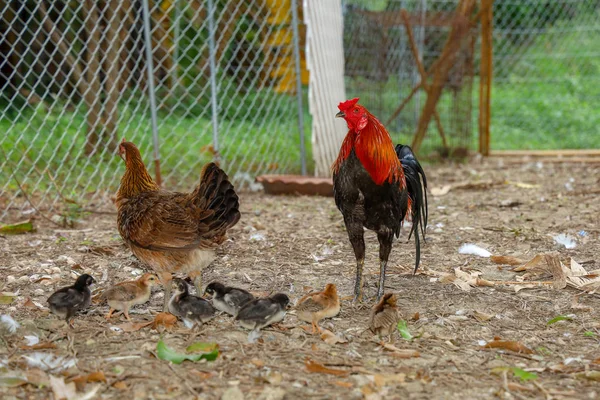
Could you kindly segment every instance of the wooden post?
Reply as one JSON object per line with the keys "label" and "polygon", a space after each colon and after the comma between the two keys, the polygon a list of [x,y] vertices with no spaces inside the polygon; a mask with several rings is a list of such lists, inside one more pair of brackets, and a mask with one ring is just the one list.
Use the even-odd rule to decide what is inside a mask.
{"label": "wooden post", "polygon": [[481,52],[480,75],[479,124],[479,152],[483,155],[487,156],[490,152],[490,134],[491,112],[491,93],[493,65],[492,56],[492,24],[493,10],[492,8],[493,0],[481,0],[480,10],[481,18]]}

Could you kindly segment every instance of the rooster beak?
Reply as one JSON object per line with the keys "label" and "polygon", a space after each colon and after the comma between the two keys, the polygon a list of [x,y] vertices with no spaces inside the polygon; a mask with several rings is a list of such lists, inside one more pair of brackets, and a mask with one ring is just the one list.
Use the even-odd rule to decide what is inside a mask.
{"label": "rooster beak", "polygon": [[342,111],[338,112],[335,116],[337,118],[343,118],[345,117],[345,113]]}

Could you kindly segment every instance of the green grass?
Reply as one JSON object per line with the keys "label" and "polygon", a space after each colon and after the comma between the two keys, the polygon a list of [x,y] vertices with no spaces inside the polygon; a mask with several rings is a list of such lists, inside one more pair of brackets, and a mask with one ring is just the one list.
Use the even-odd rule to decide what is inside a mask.
{"label": "green grass", "polygon": [[[124,165],[120,158],[108,152],[90,157],[83,152],[87,130],[84,105],[69,111],[57,101],[48,109],[43,105],[25,109],[19,113],[8,113],[9,117],[0,119],[0,130],[6,135],[1,142],[2,151],[10,158],[9,166],[0,171],[1,176],[8,177],[13,169],[22,182],[27,175],[26,187],[41,190],[60,187],[62,196],[69,198],[81,198],[82,191],[93,192],[101,188],[105,190],[116,190]],[[222,165],[231,175],[248,172],[244,183],[251,183],[255,174],[284,172],[299,173],[301,165],[295,96],[284,95],[256,98],[255,113],[239,115],[234,119],[223,119],[219,121],[219,147]],[[163,112],[158,117],[162,177],[168,187],[185,187],[196,183],[202,166],[214,158],[209,148],[213,141],[211,116],[200,117],[191,112],[186,117],[177,112],[168,115]],[[123,104],[119,108],[118,138],[124,137],[137,144],[150,171],[154,176],[153,157],[153,147],[150,116],[145,105],[136,104],[137,110]],[[305,121],[305,140],[309,168],[313,168],[310,144],[310,118]],[[270,118],[264,117],[269,107],[277,107],[277,112],[272,112]],[[9,189],[18,189],[16,182],[10,181]]]}

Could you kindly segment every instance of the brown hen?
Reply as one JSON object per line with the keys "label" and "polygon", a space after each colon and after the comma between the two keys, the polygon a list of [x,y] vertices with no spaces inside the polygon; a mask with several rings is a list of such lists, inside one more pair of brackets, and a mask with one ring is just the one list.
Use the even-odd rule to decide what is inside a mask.
{"label": "brown hen", "polygon": [[225,241],[227,230],[235,225],[240,219],[238,196],[224,171],[214,163],[208,163],[202,170],[199,184],[192,193],[171,192],[160,189],[150,176],[142,160],[140,152],[134,144],[123,140],[119,146],[119,155],[125,160],[126,170],[117,193],[116,203],[118,210],[118,228],[121,236],[136,257],[159,274],[165,288],[164,311],[168,310],[168,303],[171,296],[171,273],[182,273],[193,279],[198,293],[202,293],[202,270],[214,260],[216,247]]}

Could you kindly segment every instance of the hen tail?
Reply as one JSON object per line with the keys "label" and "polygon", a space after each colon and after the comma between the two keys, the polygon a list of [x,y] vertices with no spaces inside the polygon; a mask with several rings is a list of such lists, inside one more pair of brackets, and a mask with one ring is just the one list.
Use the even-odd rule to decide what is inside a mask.
{"label": "hen tail", "polygon": [[227,230],[235,225],[239,220],[241,216],[239,209],[239,199],[225,172],[214,163],[211,162],[204,167],[201,173],[200,183],[191,195],[194,203],[198,208],[213,212],[211,218],[210,230],[214,232],[218,235],[224,235]]}
{"label": "hen tail", "polygon": [[403,167],[406,183],[411,205],[410,210],[411,211],[412,225],[409,235],[409,239],[414,233],[416,249],[416,260],[414,274],[418,270],[420,259],[420,244],[419,229],[425,241],[425,232],[427,227],[428,213],[427,184],[426,176],[423,169],[413,153],[410,146],[398,144],[395,148],[396,153]]}

